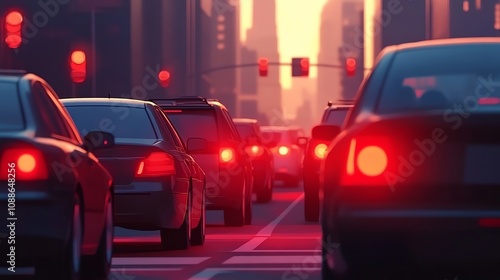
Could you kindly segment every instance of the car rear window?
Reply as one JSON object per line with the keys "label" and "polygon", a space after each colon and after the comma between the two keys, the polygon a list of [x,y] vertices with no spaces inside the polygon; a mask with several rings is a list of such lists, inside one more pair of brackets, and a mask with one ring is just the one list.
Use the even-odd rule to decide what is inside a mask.
{"label": "car rear window", "polygon": [[340,110],[330,110],[326,120],[326,124],[328,124],[340,126],[342,125],[346,117],[348,110],[344,109]]}
{"label": "car rear window", "polygon": [[93,105],[81,106],[66,106],[67,109],[74,121],[78,129],[83,136],[90,131],[98,130],[108,132],[113,134],[115,138],[124,139],[157,139],[156,133],[145,108],[135,108],[123,106],[117,106],[116,104],[112,106]]}
{"label": "car rear window", "polygon": [[378,104],[378,112],[383,113],[401,113],[409,111],[444,110],[455,110],[456,106],[464,108],[471,113],[492,110],[496,111],[500,110],[500,54],[498,44],[470,44],[459,46],[445,46],[403,51],[396,54],[384,84]]}
{"label": "car rear window", "polygon": [[165,108],[164,112],[168,117],[183,140],[186,141],[190,138],[203,138],[210,142],[218,142],[218,129],[215,114],[213,110],[166,110]]}
{"label": "car rear window", "polygon": [[281,132],[271,131],[262,131],[262,141],[269,144],[269,146],[273,146],[279,144],[282,140],[282,134]]}
{"label": "car rear window", "polygon": [[253,126],[253,124],[241,124],[235,123],[237,129],[242,139],[246,139],[250,137],[258,137],[257,133]]}
{"label": "car rear window", "polygon": [[15,83],[10,83],[2,82],[0,85],[0,131],[19,131],[25,129],[25,124],[24,117],[17,88]]}

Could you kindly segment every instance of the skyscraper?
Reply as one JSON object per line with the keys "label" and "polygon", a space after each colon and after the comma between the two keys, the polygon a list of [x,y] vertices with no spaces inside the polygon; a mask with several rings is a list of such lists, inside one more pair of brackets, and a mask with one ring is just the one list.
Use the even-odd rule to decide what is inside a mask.
{"label": "skyscraper", "polygon": [[[342,1],[336,0],[329,0],[324,7],[321,15],[320,36],[320,47],[318,57],[318,64],[327,64],[338,65],[340,60],[340,54],[339,49],[342,44]],[[317,96],[316,101],[313,105],[313,110],[319,113],[323,110],[328,100],[337,100],[341,99],[341,78],[342,70],[333,68],[318,67],[317,78]],[[316,115],[316,119],[320,119],[320,115]]]}
{"label": "skyscraper", "polygon": [[[278,42],[276,18],[276,5],[275,0],[253,0],[253,24],[252,28],[248,30],[247,35],[246,47],[256,51],[258,57],[264,57],[268,58],[270,62],[280,62],[278,47]],[[280,76],[280,68],[276,66],[270,66],[268,77],[259,77],[257,91],[258,108],[259,112],[267,115],[271,125],[278,120],[282,120],[282,106]]]}

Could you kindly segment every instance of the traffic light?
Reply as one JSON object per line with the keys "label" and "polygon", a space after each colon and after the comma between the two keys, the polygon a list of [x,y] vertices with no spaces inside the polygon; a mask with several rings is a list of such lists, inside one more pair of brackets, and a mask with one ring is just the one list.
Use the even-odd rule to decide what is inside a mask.
{"label": "traffic light", "polygon": [[86,56],[85,52],[84,52],[80,50],[76,50],[71,53],[70,59],[71,77],[74,83],[82,83],[85,81],[86,77],[86,71],[87,65]]}
{"label": "traffic light", "polygon": [[158,80],[160,81],[160,85],[163,87],[168,87],[170,85],[170,81],[171,75],[168,71],[164,70],[163,70],[158,73]]}
{"label": "traffic light", "polygon": [[292,76],[295,77],[305,77],[309,76],[309,69],[310,65],[309,60],[308,58],[292,58]]}
{"label": "traffic light", "polygon": [[357,64],[356,59],[352,58],[347,58],[346,61],[346,70],[347,76],[353,77],[356,73],[356,68]]}
{"label": "traffic light", "polygon": [[266,58],[260,58],[258,61],[259,74],[261,77],[265,77],[268,76],[268,72],[269,60]]}
{"label": "traffic light", "polygon": [[11,11],[6,15],[5,20],[5,41],[8,47],[14,49],[18,48],[22,42],[22,31],[23,15],[18,11]]}

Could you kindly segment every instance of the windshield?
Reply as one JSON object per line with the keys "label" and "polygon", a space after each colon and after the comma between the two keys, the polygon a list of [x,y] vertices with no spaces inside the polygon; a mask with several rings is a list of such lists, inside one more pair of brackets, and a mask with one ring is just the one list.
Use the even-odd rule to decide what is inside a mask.
{"label": "windshield", "polygon": [[24,117],[22,112],[20,100],[18,94],[17,88],[15,83],[0,83],[0,131],[16,131],[23,130],[25,126],[24,121]]}
{"label": "windshield", "polygon": [[113,134],[116,139],[157,139],[156,134],[145,108],[139,108],[121,107],[127,110],[116,110],[117,106],[102,106],[96,105],[94,106],[70,106],[66,107],[81,134],[85,136],[88,132],[98,130],[108,132]]}
{"label": "windshield", "polygon": [[254,128],[252,124],[241,124],[235,123],[237,129],[242,139],[247,139],[250,137],[258,137],[257,133]]}
{"label": "windshield", "polygon": [[326,124],[341,126],[343,123],[347,114],[348,110],[346,109],[341,109],[339,110],[330,110],[326,120]]}
{"label": "windshield", "polygon": [[500,109],[500,53],[497,45],[468,45],[454,48],[441,47],[429,49],[404,51],[397,54],[393,62],[386,80],[378,106],[379,113],[395,113],[409,111],[422,111],[434,109],[442,110],[453,109],[457,106],[464,108],[472,108],[481,110]]}
{"label": "windshield", "polygon": [[187,111],[177,112],[172,112],[168,110],[163,110],[168,117],[174,126],[183,141],[186,141],[190,138],[203,138],[210,142],[218,142],[218,133],[215,115],[212,110]]}

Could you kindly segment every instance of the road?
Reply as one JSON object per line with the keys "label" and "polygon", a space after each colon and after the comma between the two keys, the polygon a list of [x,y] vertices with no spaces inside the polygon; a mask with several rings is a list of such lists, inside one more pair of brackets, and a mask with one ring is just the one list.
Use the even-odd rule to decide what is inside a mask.
{"label": "road", "polygon": [[224,227],[222,211],[207,211],[207,232],[206,241],[203,246],[192,247],[185,251],[161,251],[159,232],[147,232],[126,230],[121,228],[115,228],[115,252],[110,280],[143,280],[170,279],[179,280],[184,279],[195,280],[258,279],[309,280],[320,279],[321,245],[320,224],[305,222],[303,216],[303,188],[276,188],[272,202],[265,204],[254,203],[253,225],[240,227]]}

